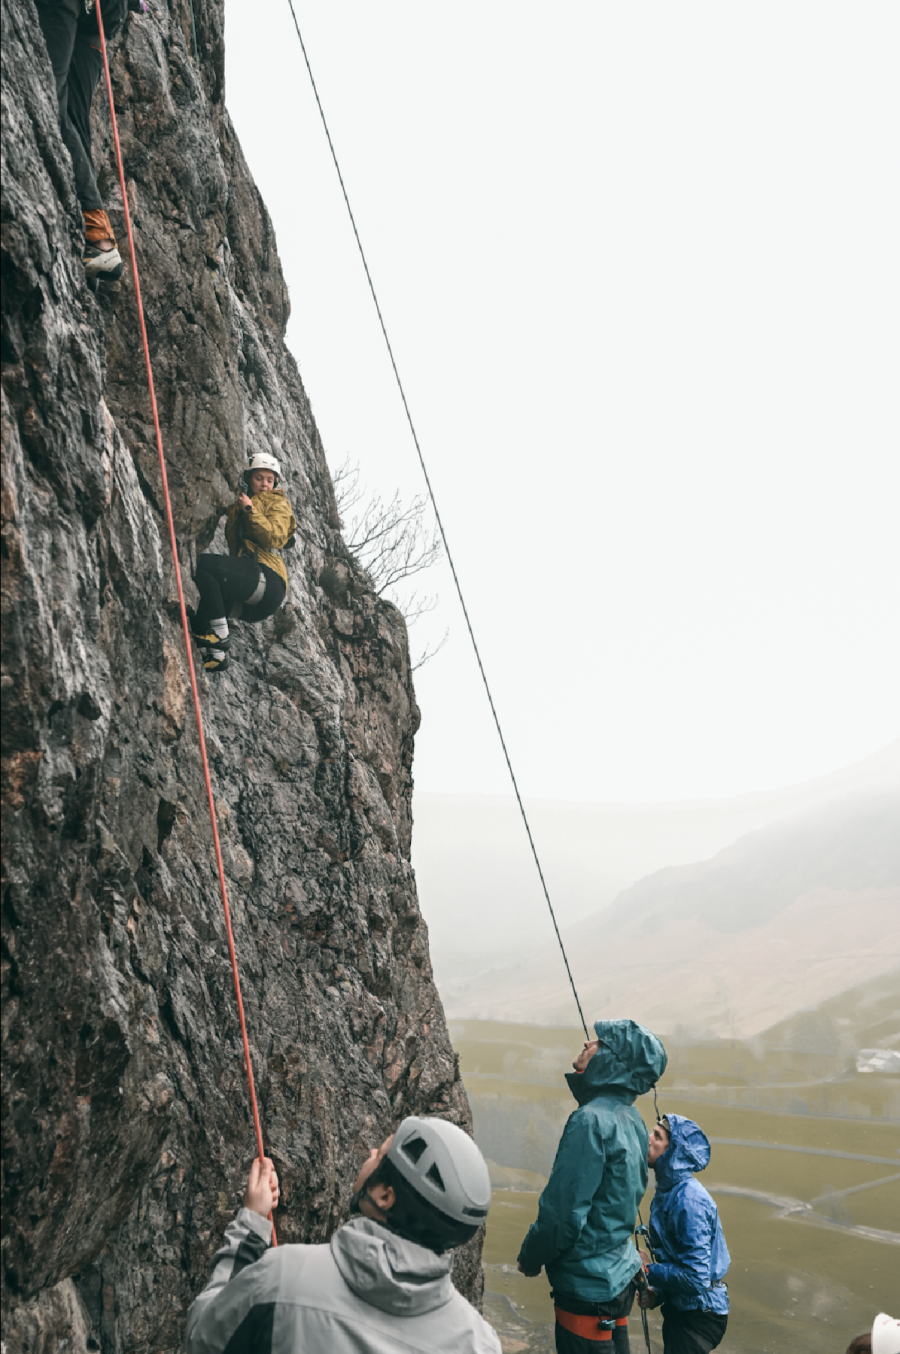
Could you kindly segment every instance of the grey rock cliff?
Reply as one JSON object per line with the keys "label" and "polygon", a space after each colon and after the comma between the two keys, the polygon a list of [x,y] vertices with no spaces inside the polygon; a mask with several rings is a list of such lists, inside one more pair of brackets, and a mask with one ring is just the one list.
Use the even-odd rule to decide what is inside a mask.
{"label": "grey rock cliff", "polygon": [[[68,157],[59,134],[49,67],[32,0],[3,0],[2,772],[3,776],[3,1300],[6,1349],[163,1350],[181,1347],[185,1308],[200,1288],[255,1149],[226,941],[171,568],[131,278],[92,297],[79,262],[80,220]],[[224,108],[222,3],[195,3],[201,69],[190,56],[188,10],[175,0],[157,0],[149,16],[131,19],[112,48],[113,75],[183,570],[213,538],[249,448],[277,453],[300,527],[288,605],[264,626],[236,626],[232,669],[200,684],[265,1140],[283,1178],[280,1240],[325,1240],[345,1213],[353,1163],[407,1112],[440,1113],[466,1126],[470,1115],[432,975],[410,860],[412,742],[418,721],[403,617],[379,598],[342,543],[332,487],[308,400],[283,338],[289,307],[271,227]],[[102,86],[95,100],[95,159],[117,229],[124,228]],[[480,1298],[480,1242],[458,1256],[456,1283],[473,1302]]]}

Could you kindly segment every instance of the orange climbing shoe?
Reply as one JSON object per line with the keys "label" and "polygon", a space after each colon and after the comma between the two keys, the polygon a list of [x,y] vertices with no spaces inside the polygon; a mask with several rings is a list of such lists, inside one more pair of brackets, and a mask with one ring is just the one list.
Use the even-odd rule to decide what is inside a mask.
{"label": "orange climbing shoe", "polygon": [[[107,281],[117,281],[123,276],[124,266],[108,216],[104,209],[83,212],[85,235],[85,246],[83,252],[83,260],[86,277]],[[102,249],[99,245],[111,241],[112,249]]]}

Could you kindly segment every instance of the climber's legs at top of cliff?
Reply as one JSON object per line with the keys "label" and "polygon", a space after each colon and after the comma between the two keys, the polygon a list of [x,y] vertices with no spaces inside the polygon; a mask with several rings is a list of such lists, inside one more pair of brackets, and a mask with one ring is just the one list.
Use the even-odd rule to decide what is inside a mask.
{"label": "climber's legs at top of cliff", "polygon": [[[86,11],[84,0],[35,0],[55,80],[62,137],[72,159],[76,188],[84,219],[85,241],[83,260],[87,276],[115,282],[122,276],[124,267],[110,222],[99,193],[92,160],[90,121],[91,101],[102,71],[102,57],[96,13]],[[129,8],[128,0],[106,0],[103,9],[104,30],[108,41],[121,25]]]}

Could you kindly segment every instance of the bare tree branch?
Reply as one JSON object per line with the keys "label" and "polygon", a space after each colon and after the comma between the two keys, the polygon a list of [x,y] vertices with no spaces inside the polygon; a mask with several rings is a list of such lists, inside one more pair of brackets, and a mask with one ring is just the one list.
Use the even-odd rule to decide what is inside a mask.
{"label": "bare tree branch", "polygon": [[363,497],[364,489],[360,484],[360,468],[358,464],[351,465],[348,457],[334,473],[332,479],[335,496],[339,514],[350,510]]}
{"label": "bare tree branch", "polygon": [[415,591],[403,599],[402,611],[407,624],[407,628],[411,628],[422,615],[432,612],[438,604],[439,598],[435,595],[420,597],[419,592]]}
{"label": "bare tree branch", "polygon": [[[420,574],[440,561],[443,555],[443,545],[436,525],[429,531],[425,522],[428,500],[418,495],[405,505],[398,490],[387,504],[378,493],[373,494],[359,511],[353,511],[366,497],[366,489],[361,483],[360,468],[346,460],[333,475],[334,490],[348,548],[367,572],[378,595],[385,596],[398,608],[410,627],[423,615],[433,611],[438,603],[437,595],[422,595],[417,591],[397,594],[397,585]],[[437,645],[427,644],[412,666],[414,672],[438,654],[447,642],[449,628]]]}
{"label": "bare tree branch", "polygon": [[449,629],[447,629],[442,639],[436,647],[427,644],[424,650],[419,657],[410,667],[413,672],[420,668],[438,654],[447,642],[449,635]]}
{"label": "bare tree branch", "polygon": [[[378,595],[384,595],[402,581],[415,576],[439,562],[443,555],[443,545],[436,526],[429,531],[424,521],[428,500],[418,495],[405,505],[398,490],[387,504],[378,493],[373,494],[360,512],[350,512],[365,497],[365,488],[360,485],[360,468],[345,461],[333,477],[338,510],[345,522],[345,539],[348,548],[367,571]],[[391,598],[409,621],[433,607],[416,603],[411,600]]]}

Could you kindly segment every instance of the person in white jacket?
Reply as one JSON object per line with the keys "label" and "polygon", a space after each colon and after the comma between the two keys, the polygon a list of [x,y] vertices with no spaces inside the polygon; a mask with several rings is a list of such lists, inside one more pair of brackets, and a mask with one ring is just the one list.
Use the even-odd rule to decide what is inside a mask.
{"label": "person in white jacket", "polygon": [[193,1354],[333,1354],[501,1354],[497,1334],[452,1286],[452,1249],[470,1239],[486,1218],[491,1199],[487,1167],[476,1144],[458,1127],[440,1119],[409,1117],[365,1162],[355,1182],[351,1205],[358,1214],[336,1232],[328,1244],[271,1246],[272,1225],[267,1219],[280,1197],[277,1176],[271,1160],[256,1161],[250,1171],[243,1206],[226,1230],[224,1246],[215,1254],[210,1281],[188,1312],[187,1349]]}

